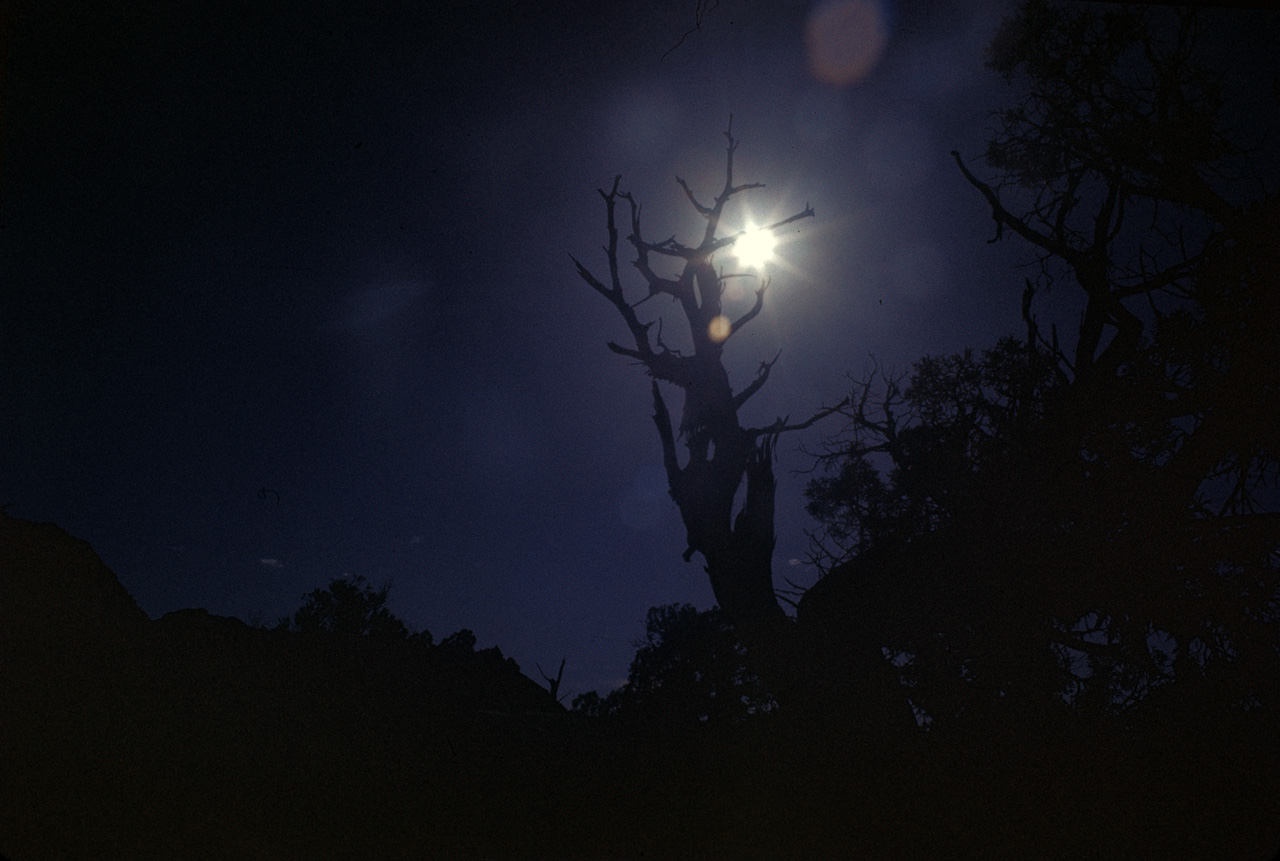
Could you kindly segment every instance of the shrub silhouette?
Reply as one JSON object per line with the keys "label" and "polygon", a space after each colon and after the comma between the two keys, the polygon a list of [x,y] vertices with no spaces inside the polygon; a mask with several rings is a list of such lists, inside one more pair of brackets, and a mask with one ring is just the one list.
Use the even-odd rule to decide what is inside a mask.
{"label": "shrub silhouette", "polygon": [[[367,584],[364,577],[358,575],[331,580],[327,589],[315,589],[305,597],[303,606],[295,612],[292,620],[281,619],[281,628],[306,635],[326,634],[345,638],[364,637],[387,641],[404,641],[410,637],[407,626],[386,607],[390,584],[375,588]],[[423,632],[414,636],[431,643],[430,633]]]}
{"label": "shrub silhouette", "polygon": [[626,685],[602,698],[595,692],[579,695],[572,704],[575,711],[589,716],[615,717],[624,721],[676,728],[695,726],[722,727],[738,723],[757,712],[770,710],[774,704],[762,681],[749,669],[744,648],[718,606],[702,612],[690,605],[671,604],[648,609],[645,639],[638,642]]}
{"label": "shrub silhouette", "polygon": [[440,649],[449,653],[467,653],[474,652],[477,640],[473,631],[464,628],[444,638],[439,644]]}

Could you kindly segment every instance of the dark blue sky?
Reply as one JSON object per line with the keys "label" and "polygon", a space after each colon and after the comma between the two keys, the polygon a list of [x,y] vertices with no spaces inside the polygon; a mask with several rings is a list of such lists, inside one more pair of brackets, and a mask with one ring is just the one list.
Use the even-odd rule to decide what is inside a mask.
{"label": "dark blue sky", "polygon": [[[745,418],[797,417],[840,398],[872,354],[894,366],[1017,331],[1025,247],[990,244],[990,214],[947,156],[955,148],[976,159],[1004,84],[981,66],[981,53],[1008,2],[867,2],[887,36],[862,79],[839,86],[816,79],[804,33],[813,11],[805,3],[711,2],[693,34],[697,3],[669,0],[641,4],[344,2],[86,3],[22,4],[10,33],[0,227],[0,498],[15,516],[56,522],[91,543],[151,616],[189,605],[269,623],[295,609],[304,593],[346,573],[392,583],[392,611],[440,637],[466,626],[534,674],[566,657],[565,688],[578,692],[620,684],[651,604],[713,601],[700,564],[682,564],[683,530],[663,487],[645,377],[603,344],[626,333],[610,307],[576,278],[569,254],[604,272],[602,188],[618,173],[643,203],[652,237],[699,227],[673,178],[679,173],[708,199],[721,185],[728,115],[739,140],[737,179],[768,184],[743,199],[760,218],[813,206],[818,214],[787,235],[765,312],[731,344],[729,364],[739,386],[780,348],[782,359]],[[817,442],[820,431],[781,444],[777,575],[808,581],[802,487],[800,441]]]}

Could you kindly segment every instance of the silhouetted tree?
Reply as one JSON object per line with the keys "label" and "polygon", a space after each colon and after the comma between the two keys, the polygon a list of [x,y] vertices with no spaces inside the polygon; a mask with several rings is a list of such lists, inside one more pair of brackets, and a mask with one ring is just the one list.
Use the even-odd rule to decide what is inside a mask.
{"label": "silhouetted tree", "polygon": [[[985,158],[997,179],[984,182],[954,153],[963,176],[983,195],[996,222],[996,240],[1009,230],[1035,248],[1040,270],[1022,294],[1026,339],[1006,340],[977,360],[972,354],[922,360],[908,378],[867,379],[844,408],[850,424],[822,457],[832,471],[810,484],[810,509],[824,524],[816,556],[831,572],[802,599],[799,615],[874,636],[896,663],[913,702],[938,719],[1008,707],[1116,711],[1178,692],[1227,706],[1272,705],[1280,670],[1280,386],[1280,296],[1277,259],[1280,197],[1233,180],[1249,173],[1245,150],[1224,133],[1222,83],[1198,58],[1199,18],[1191,11],[1059,7],[1033,0],[1003,24],[988,52],[989,66],[1022,90],[1018,105],[1003,112]],[[1050,287],[1079,294],[1084,305],[1073,345],[1040,330],[1034,299]]]}
{"label": "silhouetted tree", "polygon": [[[281,627],[303,634],[323,634],[344,637],[365,637],[393,641],[409,639],[409,632],[404,623],[385,606],[391,584],[386,584],[377,589],[365,583],[365,578],[359,575],[332,579],[327,588],[314,590],[304,597],[304,605],[297,610],[291,620],[282,620]],[[430,635],[424,632],[426,643],[430,643]],[[415,635],[416,639],[422,640],[424,635]]]}
{"label": "silhouetted tree", "polygon": [[639,642],[626,685],[602,698],[593,692],[575,697],[574,710],[590,715],[615,717],[631,723],[649,723],[666,727],[710,726],[721,727],[741,722],[751,714],[771,709],[773,702],[759,677],[748,668],[746,651],[717,607],[702,612],[689,605],[674,604],[651,608],[647,613],[645,639]]}
{"label": "silhouetted tree", "polygon": [[448,653],[469,653],[474,652],[477,641],[475,634],[469,629],[462,629],[444,638],[438,645],[439,650]]}
{"label": "silhouetted tree", "polygon": [[[1010,337],[976,357],[972,352],[922,359],[902,378],[879,372],[858,386],[844,411],[850,421],[818,459],[825,470],[807,485],[808,510],[820,523],[811,560],[829,573],[800,600],[800,621],[824,628],[833,641],[854,637],[873,642],[893,661],[903,693],[928,721],[984,716],[994,702],[1015,694],[1022,708],[1034,705],[1043,717],[1064,705],[1059,694],[1074,677],[1057,661],[1049,610],[1067,583],[1056,578],[1060,558],[1042,559],[1045,552],[1071,552],[1053,533],[1076,500],[1043,483],[1049,476],[1031,472],[1047,406],[1065,384],[1047,354]],[[1065,480],[1065,474],[1051,471],[1054,480]]]}
{"label": "silhouetted tree", "polygon": [[[738,412],[766,384],[774,362],[762,362],[753,381],[734,393],[721,357],[729,340],[762,311],[768,280],[757,288],[753,305],[734,321],[727,318],[722,301],[726,280],[747,276],[717,269],[715,256],[744,238],[744,231],[718,237],[726,204],[744,191],[762,187],[760,183],[735,184],[733,169],[737,140],[726,130],[728,144],[724,185],[710,205],[702,204],[682,178],[676,179],[691,205],[707,222],[699,244],[689,247],[672,238],[654,242],[643,237],[640,206],[629,193],[619,191],[620,176],[608,192],[599,192],[606,206],[608,282],[602,281],[575,259],[579,276],[615,307],[628,329],[635,347],[609,342],[611,351],[640,362],[652,378],[654,413],[670,494],[681,512],[687,535],[686,561],[701,553],[717,602],[751,654],[753,663],[779,701],[810,702],[856,683],[853,698],[867,712],[884,710],[884,684],[863,685],[864,674],[841,672],[841,679],[825,677],[810,651],[820,647],[797,630],[778,602],[773,581],[775,479],[773,473],[774,448],[781,433],[807,428],[831,410],[794,425],[783,417],[763,427],[745,427]],[[643,302],[665,295],[679,305],[693,350],[687,354],[664,343],[660,318],[642,323],[637,310]],[[641,298],[632,298],[624,288],[615,209],[619,200],[626,202],[631,217],[626,239],[647,289]],[[685,394],[679,423],[674,425],[658,383],[673,384]],[[809,207],[762,229],[770,233],[815,213]],[[673,278],[661,274],[653,267],[663,257],[675,261],[680,270]],[[676,440],[682,440],[687,454],[682,464]],[[735,514],[735,502],[745,482],[741,506]],[[873,663],[884,663],[877,652],[868,656]],[[910,716],[904,709],[900,716],[904,724]]]}
{"label": "silhouetted tree", "polygon": [[[822,524],[813,559],[822,570],[877,548],[913,542],[960,517],[979,501],[981,473],[991,466],[987,461],[1004,450],[1014,436],[1027,436],[1043,419],[1050,396],[1065,383],[1050,354],[1007,337],[976,358],[972,350],[945,357],[925,357],[913,365],[910,375],[892,376],[879,368],[860,384],[840,411],[848,420],[845,430],[829,440],[828,450],[817,458],[826,470],[807,484],[808,512]],[[877,458],[889,464],[887,470],[877,467]]]}
{"label": "silhouetted tree", "polygon": [[547,683],[549,692],[552,698],[558,702],[562,701],[563,695],[558,694],[562,682],[566,660],[562,657],[557,674],[554,678],[550,676],[537,665],[540,674]]}
{"label": "silhouetted tree", "polygon": [[518,663],[512,658],[504,656],[500,648],[495,646],[480,650],[476,650],[477,638],[473,630],[463,628],[442,639],[435,649],[436,655],[456,667],[481,667],[485,666],[505,672],[519,673],[520,669]]}

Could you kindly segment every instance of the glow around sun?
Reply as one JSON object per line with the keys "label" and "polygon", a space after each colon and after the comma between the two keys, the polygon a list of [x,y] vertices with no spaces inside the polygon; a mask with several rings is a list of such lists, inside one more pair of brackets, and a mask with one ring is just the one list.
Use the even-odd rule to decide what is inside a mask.
{"label": "glow around sun", "polygon": [[771,231],[755,229],[749,226],[745,233],[736,240],[733,245],[733,254],[739,263],[747,267],[754,268],[760,270],[772,259],[777,240]]}

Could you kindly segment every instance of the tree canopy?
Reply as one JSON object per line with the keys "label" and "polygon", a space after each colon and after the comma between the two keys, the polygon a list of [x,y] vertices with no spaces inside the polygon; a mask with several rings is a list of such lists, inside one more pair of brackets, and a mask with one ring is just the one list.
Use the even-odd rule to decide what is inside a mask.
{"label": "tree canopy", "polygon": [[[307,635],[323,634],[346,638],[363,637],[384,640],[405,640],[410,636],[407,626],[386,607],[390,584],[377,588],[367,584],[363,576],[355,575],[331,580],[327,588],[314,590],[305,596],[303,605],[296,611],[291,620],[282,620],[282,627]],[[430,643],[430,634],[425,636]]]}
{"label": "tree canopy", "polygon": [[696,726],[726,727],[772,707],[773,702],[759,677],[748,668],[746,651],[718,607],[700,611],[690,605],[671,604],[648,609],[644,639],[638,643],[626,685],[602,698],[592,693],[577,696],[573,703],[575,710],[585,714],[617,718],[626,722],[676,728]]}
{"label": "tree canopy", "polygon": [[[1246,146],[1227,135],[1222,82],[1199,57],[1199,20],[1193,11],[1060,7],[1032,0],[1002,25],[988,52],[989,66],[1016,88],[1016,104],[1002,112],[984,158],[994,180],[983,180],[954,152],[961,173],[983,196],[996,223],[995,241],[1011,233],[1033,249],[1038,275],[1025,281],[1021,305],[1027,333],[983,352],[922,359],[903,377],[879,372],[857,385],[844,411],[848,423],[818,457],[824,471],[808,485],[809,511],[821,522],[813,557],[829,574],[802,601],[801,616],[872,630],[922,719],[948,721],[1002,711],[1126,713],[1178,703],[1241,708],[1274,707],[1275,680],[1280,677],[1280,417],[1276,235],[1280,198],[1254,182]],[[1052,291],[1078,296],[1083,306],[1074,338],[1040,324],[1036,299]]]}

